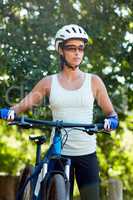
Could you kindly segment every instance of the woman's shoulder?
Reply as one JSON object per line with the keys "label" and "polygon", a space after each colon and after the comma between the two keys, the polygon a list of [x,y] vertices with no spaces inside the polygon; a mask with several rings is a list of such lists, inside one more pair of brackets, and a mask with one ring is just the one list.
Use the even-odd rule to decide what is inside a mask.
{"label": "woman's shoulder", "polygon": [[91,74],[91,77],[92,89],[95,97],[98,91],[102,91],[104,89],[102,88],[106,88],[105,87],[104,83],[99,75],[95,74]]}
{"label": "woman's shoulder", "polygon": [[51,74],[53,75],[48,75],[44,77],[43,77],[41,81],[47,84],[50,84],[53,78],[54,77],[58,75],[56,74]]}
{"label": "woman's shoulder", "polygon": [[52,74],[54,75],[48,75],[44,77],[40,80],[41,84],[48,89],[50,89],[51,88],[52,80],[56,75],[57,77],[57,74]]}
{"label": "woman's shoulder", "polygon": [[103,82],[100,76],[96,74],[92,73],[91,75],[92,81],[93,83],[98,84],[103,83]]}

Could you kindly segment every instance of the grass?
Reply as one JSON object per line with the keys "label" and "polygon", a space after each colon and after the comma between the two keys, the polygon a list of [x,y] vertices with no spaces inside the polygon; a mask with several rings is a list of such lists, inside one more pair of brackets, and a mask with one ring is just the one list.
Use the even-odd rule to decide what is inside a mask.
{"label": "grass", "polygon": [[80,200],[79,191],[75,180],[74,187],[74,200]]}

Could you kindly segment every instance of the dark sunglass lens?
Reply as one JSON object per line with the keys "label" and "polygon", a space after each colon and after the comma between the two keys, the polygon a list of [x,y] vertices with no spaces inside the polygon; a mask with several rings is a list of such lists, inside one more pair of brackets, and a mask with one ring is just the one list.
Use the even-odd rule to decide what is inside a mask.
{"label": "dark sunglass lens", "polygon": [[68,51],[75,52],[78,50],[79,52],[83,52],[84,50],[84,46],[77,46],[79,47],[70,45],[65,45],[63,48]]}
{"label": "dark sunglass lens", "polygon": [[84,47],[82,46],[77,49],[82,52],[83,50],[84,52]]}

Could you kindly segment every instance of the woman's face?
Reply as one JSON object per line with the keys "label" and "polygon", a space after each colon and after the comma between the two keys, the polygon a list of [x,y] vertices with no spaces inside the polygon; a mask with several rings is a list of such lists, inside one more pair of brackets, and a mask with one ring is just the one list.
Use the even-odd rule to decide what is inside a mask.
{"label": "woman's face", "polygon": [[84,49],[85,45],[83,40],[77,39],[71,39],[67,41],[66,41],[63,47],[60,52],[65,58],[66,60],[70,65],[74,67],[79,65],[81,62],[83,58],[84,54]]}

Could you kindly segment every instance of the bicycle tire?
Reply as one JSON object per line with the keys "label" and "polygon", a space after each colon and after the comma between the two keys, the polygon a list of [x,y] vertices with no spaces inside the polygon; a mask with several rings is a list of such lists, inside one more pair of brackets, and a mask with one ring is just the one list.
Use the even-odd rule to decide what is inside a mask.
{"label": "bicycle tire", "polygon": [[[31,176],[32,172],[32,166],[26,166],[22,172],[22,175],[21,173],[18,189],[18,194],[19,194],[27,179],[27,178]],[[31,182],[29,182],[26,186],[23,193],[19,196],[19,200],[32,200],[32,189]]]}
{"label": "bicycle tire", "polygon": [[41,196],[41,200],[66,200],[66,190],[65,181],[64,177],[60,174],[53,174],[48,185],[46,191],[45,189],[46,194],[43,196]]}

